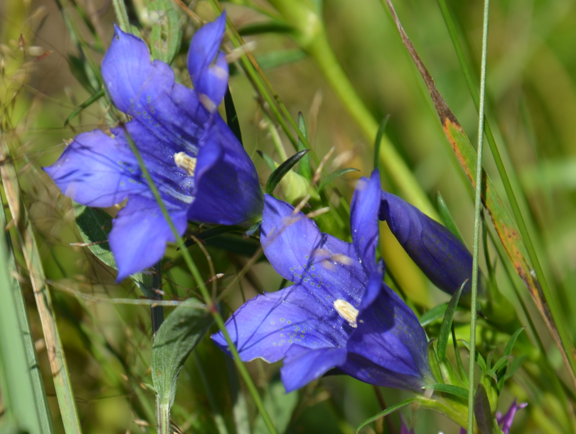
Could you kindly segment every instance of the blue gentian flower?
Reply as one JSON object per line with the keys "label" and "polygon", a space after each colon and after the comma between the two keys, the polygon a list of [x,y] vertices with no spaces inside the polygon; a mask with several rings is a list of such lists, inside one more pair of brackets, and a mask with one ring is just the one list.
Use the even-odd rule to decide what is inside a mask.
{"label": "blue gentian flower", "polygon": [[[358,184],[352,201],[351,214],[352,243],[347,243],[320,231],[314,222],[288,204],[266,195],[261,230],[261,241],[266,256],[275,270],[282,276],[295,284],[277,292],[260,295],[248,301],[227,321],[226,327],[243,360],[248,361],[260,358],[270,363],[285,359],[281,372],[282,380],[287,392],[299,388],[334,368],[362,381],[376,385],[418,391],[426,384],[433,381],[427,358],[427,338],[414,313],[383,281],[384,265],[382,261],[376,263],[376,248],[378,240],[378,219],[380,184],[378,171],[369,180],[363,178]],[[221,332],[211,337],[222,349],[227,350],[227,344]]]}
{"label": "blue gentian flower", "polygon": [[443,226],[427,216],[415,207],[396,196],[382,190],[379,216],[380,220],[386,221],[391,231],[408,254],[429,279],[440,289],[450,294],[454,294],[468,278],[468,281],[463,289],[463,294],[470,292],[473,259],[470,253],[458,238]]}
{"label": "blue gentian flower", "polygon": [[103,60],[102,73],[109,94],[117,108],[133,119],[124,126],[111,129],[111,136],[98,129],[78,135],[53,166],[44,168],[64,193],[81,204],[97,207],[109,207],[128,199],[127,203],[114,220],[109,242],[118,266],[118,280],[155,264],[164,254],[166,243],[176,241],[129,147],[128,134],[138,148],[179,233],[184,234],[188,220],[229,225],[250,222],[262,212],[263,198],[255,167],[246,152],[216,110],[227,90],[228,68],[224,53],[220,50],[225,28],[226,15],[222,14],[215,22],[203,26],[192,38],[187,61],[194,90],[175,82],[171,66],[158,60],[150,61],[150,54],[144,41],[117,28],[112,43]]}

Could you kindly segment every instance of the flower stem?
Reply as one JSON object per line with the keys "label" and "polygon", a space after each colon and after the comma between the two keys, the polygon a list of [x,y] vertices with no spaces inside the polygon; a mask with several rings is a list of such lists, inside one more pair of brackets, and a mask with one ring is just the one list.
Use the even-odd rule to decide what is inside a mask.
{"label": "flower stem", "polygon": [[113,0],[113,4],[118,23],[121,30],[127,33],[131,33],[130,25],[128,16],[124,0]]}
{"label": "flower stem", "polygon": [[205,283],[200,274],[182,238],[178,232],[155,184],[146,166],[138,149],[134,143],[126,128],[123,126],[129,145],[137,160],[140,168],[147,182],[149,187],[161,209],[162,213],[168,224],[175,238],[177,244],[188,267],[215,322],[220,330],[223,334],[238,370],[243,378],[254,401],[268,429],[271,434],[278,434],[272,421],[265,408],[257,389],[241,359],[235,345],[226,329],[223,319],[210,295]]}
{"label": "flower stem", "polygon": [[170,407],[169,403],[165,401],[158,403],[158,396],[157,399],[156,415],[157,425],[157,434],[171,434],[170,427]]}
{"label": "flower stem", "polygon": [[481,67],[481,75],[479,109],[477,160],[475,192],[475,209],[472,274],[471,303],[471,308],[472,312],[470,324],[470,350],[469,373],[468,410],[468,432],[472,434],[474,425],[474,405],[475,383],[474,379],[475,363],[476,312],[478,281],[478,271],[481,210],[482,204],[481,200],[482,190],[482,166],[484,119],[485,94],[486,80],[487,46],[489,21],[489,6],[490,0],[484,0],[483,33]]}

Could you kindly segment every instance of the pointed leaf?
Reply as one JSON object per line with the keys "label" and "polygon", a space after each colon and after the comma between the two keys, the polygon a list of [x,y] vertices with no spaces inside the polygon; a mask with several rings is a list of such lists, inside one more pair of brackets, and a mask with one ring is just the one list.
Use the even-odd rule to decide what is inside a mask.
{"label": "pointed leaf", "polygon": [[419,321],[422,327],[424,327],[434,322],[443,318],[448,307],[448,303],[445,303],[440,305],[436,306],[427,312],[420,316]]}
{"label": "pointed leaf", "polygon": [[446,354],[448,342],[448,338],[451,332],[451,328],[454,314],[460,298],[460,296],[465,285],[467,284],[468,280],[466,280],[451,298],[444,316],[439,335],[437,347],[439,361],[443,363],[446,359]]}
{"label": "pointed leaf", "polygon": [[258,150],[257,152],[267,165],[272,171],[276,170],[277,166],[276,162],[267,154],[265,152]]}
{"label": "pointed leaf", "polygon": [[112,217],[102,210],[97,208],[92,208],[74,203],[74,212],[77,226],[81,236],[86,246],[93,254],[105,264],[117,270],[116,263],[107,241],[109,233],[112,228]]}
{"label": "pointed leaf", "polygon": [[282,179],[301,158],[309,152],[309,150],[304,150],[297,153],[289,158],[278,167],[270,176],[266,184],[265,190],[267,194],[272,194],[274,190],[278,184]]}
{"label": "pointed leaf", "polygon": [[178,15],[171,0],[146,0],[146,4],[148,15],[154,20],[150,37],[152,56],[155,59],[159,59],[166,63],[170,64],[178,52],[180,47],[182,32]]}
{"label": "pointed leaf", "polygon": [[360,424],[356,430],[356,434],[360,433],[360,430],[371,423],[392,413],[414,402],[418,398],[410,398],[400,403],[387,408],[381,412],[374,416],[366,420]]}
{"label": "pointed leaf", "polygon": [[242,137],[240,127],[239,121],[235,107],[230,90],[229,85],[224,98],[225,109],[227,125],[228,125],[240,143],[243,145]]}
{"label": "pointed leaf", "polygon": [[102,89],[97,92],[91,96],[79,106],[69,115],[65,121],[64,126],[67,126],[71,120],[75,117],[83,110],[88,107],[95,102],[105,95],[105,93],[104,89]]}
{"label": "pointed leaf", "polygon": [[524,331],[525,327],[521,327],[515,332],[507,344],[504,351],[504,356],[508,356],[512,354],[512,350],[516,341],[520,334]]}
{"label": "pointed leaf", "polygon": [[493,434],[493,419],[488,396],[486,391],[483,385],[479,384],[474,400],[474,413],[479,430],[481,434]]}
{"label": "pointed leaf", "polygon": [[436,339],[432,339],[428,344],[427,349],[427,356],[431,372],[436,381],[440,382],[444,381],[440,367],[439,361],[437,356],[435,348],[433,344]]}
{"label": "pointed leaf", "polygon": [[468,398],[468,390],[462,387],[457,386],[443,383],[439,383],[437,384],[427,385],[422,388],[427,389],[431,389],[436,391],[450,394],[464,398]]}
{"label": "pointed leaf", "polygon": [[445,202],[443,197],[439,191],[436,198],[437,200],[437,206],[439,213],[446,228],[449,230],[464,244],[464,241],[460,232]]}
{"label": "pointed leaf", "polygon": [[333,172],[320,181],[318,190],[321,191],[324,187],[337,178],[346,174],[347,173],[360,170],[353,168],[343,168],[345,169],[340,169]]}
{"label": "pointed leaf", "polygon": [[151,371],[153,386],[161,402],[166,402],[170,408],[174,401],[178,376],[187,358],[202,338],[212,323],[212,318],[205,306],[195,299],[188,299],[177,307],[163,322],[156,335],[152,348]]}
{"label": "pointed leaf", "polygon": [[266,22],[254,23],[244,26],[238,30],[239,36],[250,36],[262,34],[267,33],[272,33],[283,34],[292,32],[295,30],[293,26],[283,21],[275,20],[271,20]]}
{"label": "pointed leaf", "polygon": [[[307,155],[302,158],[299,164],[298,173],[309,181],[313,180],[312,179],[312,171],[310,163],[310,159],[308,155]],[[298,127],[303,136],[308,140],[307,130],[303,114],[300,111],[298,114]],[[303,142],[300,140],[300,136],[298,139],[297,150],[300,151],[307,149]],[[321,190],[322,186],[318,189]]]}

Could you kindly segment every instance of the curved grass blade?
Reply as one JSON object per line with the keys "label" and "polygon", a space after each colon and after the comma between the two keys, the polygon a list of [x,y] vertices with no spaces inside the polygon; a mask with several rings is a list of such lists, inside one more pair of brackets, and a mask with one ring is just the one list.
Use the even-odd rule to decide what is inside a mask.
{"label": "curved grass blade", "polygon": [[230,90],[229,85],[224,98],[225,111],[226,117],[226,121],[228,125],[236,137],[243,146],[242,136],[241,133],[239,121],[233,100]]}
{"label": "curved grass blade", "polygon": [[323,190],[324,187],[339,177],[345,175],[345,174],[350,172],[359,171],[359,169],[351,168],[343,168],[345,169],[340,169],[335,171],[328,175],[322,180],[320,181],[318,189],[319,192]]}
{"label": "curved grass blade", "polygon": [[389,407],[383,411],[361,423],[356,430],[356,434],[358,434],[360,430],[371,423],[392,413],[416,401],[416,398],[410,398],[402,402],[393,406]]}
{"label": "curved grass blade", "polygon": [[[545,323],[561,353],[573,384],[576,386],[576,359],[573,355],[573,348],[568,333],[550,292],[513,193],[505,175],[500,172],[516,221],[512,216],[501,199],[488,175],[482,170],[482,201],[489,214],[501,242],[517,273],[523,281],[543,318]],[[477,171],[477,153],[460,124],[437,89],[432,78],[405,32],[389,0],[381,0],[381,3],[388,5],[403,42],[422,77],[430,94],[445,133],[459,163],[474,188],[476,187]]]}
{"label": "curved grass blade", "polygon": [[449,230],[464,244],[464,241],[462,237],[461,233],[456,224],[453,218],[451,213],[446,204],[443,197],[440,192],[438,192],[436,198],[437,207],[439,211],[442,220],[446,228]]}
{"label": "curved grass blade", "polygon": [[77,116],[81,111],[88,107],[95,102],[105,95],[104,89],[102,89],[97,92],[91,96],[73,111],[67,118],[64,123],[65,128],[69,124],[71,120]]}
{"label": "curved grass blade", "polygon": [[[298,171],[300,175],[301,175],[309,181],[311,181],[313,175],[310,163],[310,159],[308,155],[307,155],[302,158],[299,164]],[[299,130],[306,139],[308,138],[306,125],[303,114],[300,111],[298,114],[298,126]],[[298,143],[297,150],[300,151],[307,149],[305,145],[298,136]],[[321,190],[321,187],[318,189]]]}

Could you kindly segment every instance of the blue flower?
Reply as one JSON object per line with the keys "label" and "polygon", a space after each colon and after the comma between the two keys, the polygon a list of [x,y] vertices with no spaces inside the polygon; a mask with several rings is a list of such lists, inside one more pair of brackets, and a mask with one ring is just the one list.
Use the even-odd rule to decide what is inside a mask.
{"label": "blue flower", "polygon": [[[427,341],[425,333],[413,312],[383,281],[384,267],[383,262],[376,263],[376,248],[378,240],[378,219],[380,184],[377,171],[369,180],[362,178],[353,197],[351,214],[352,244],[320,232],[315,223],[289,205],[266,194],[261,231],[261,241],[266,256],[276,271],[295,284],[277,292],[260,295],[245,303],[226,323],[227,329],[243,361],[260,358],[270,363],[285,359],[281,374],[287,392],[299,388],[334,368],[362,381],[376,385],[420,391],[422,386],[433,381],[427,358]],[[222,349],[228,350],[222,334],[218,333],[212,337]]]}
{"label": "blue flower", "polygon": [[440,289],[450,294],[455,293],[465,281],[469,280],[463,290],[463,294],[471,291],[472,256],[462,242],[447,229],[424,214],[419,210],[393,194],[382,191],[379,215],[380,220],[386,221],[391,231],[408,254],[429,279]]}
{"label": "blue flower", "polygon": [[128,134],[138,148],[179,233],[184,234],[188,220],[229,225],[249,222],[262,212],[263,198],[255,167],[246,152],[216,110],[227,90],[228,68],[224,54],[220,49],[225,27],[225,14],[214,22],[203,26],[192,39],[188,56],[188,66],[194,90],[175,82],[171,66],[158,60],[150,61],[150,54],[144,41],[117,28],[112,43],[103,60],[102,73],[109,94],[117,108],[133,119],[123,127],[112,128],[110,136],[99,129],[78,135],[56,162],[45,170],[65,194],[81,204],[97,207],[108,207],[128,199],[127,203],[114,220],[109,242],[117,263],[119,280],[154,264],[164,255],[166,243],[176,241],[129,147]]}

